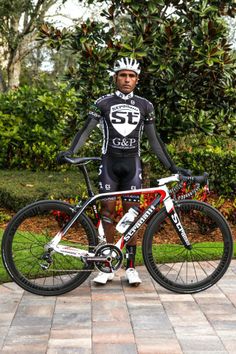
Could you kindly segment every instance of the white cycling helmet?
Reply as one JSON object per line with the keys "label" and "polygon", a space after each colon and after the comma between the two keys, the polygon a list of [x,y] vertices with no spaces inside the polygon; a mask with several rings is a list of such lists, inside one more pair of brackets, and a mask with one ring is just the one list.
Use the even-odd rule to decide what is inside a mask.
{"label": "white cycling helmet", "polygon": [[132,59],[132,58],[125,57],[125,58],[118,59],[114,64],[114,66],[113,70],[115,73],[122,70],[129,70],[133,71],[138,75],[139,75],[141,71],[140,69],[140,65],[137,61],[136,59]]}

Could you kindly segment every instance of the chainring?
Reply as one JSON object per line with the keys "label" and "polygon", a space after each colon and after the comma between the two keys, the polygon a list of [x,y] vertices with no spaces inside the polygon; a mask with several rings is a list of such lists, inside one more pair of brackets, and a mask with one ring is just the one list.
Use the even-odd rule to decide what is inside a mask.
{"label": "chainring", "polygon": [[95,258],[99,258],[100,257],[104,259],[105,256],[106,260],[100,260],[102,261],[97,260],[95,261],[95,265],[99,271],[101,271],[105,273],[113,273],[113,272],[118,270],[121,266],[123,261],[123,254],[121,250],[116,246],[111,244],[106,244],[101,246],[96,250],[95,254]]}

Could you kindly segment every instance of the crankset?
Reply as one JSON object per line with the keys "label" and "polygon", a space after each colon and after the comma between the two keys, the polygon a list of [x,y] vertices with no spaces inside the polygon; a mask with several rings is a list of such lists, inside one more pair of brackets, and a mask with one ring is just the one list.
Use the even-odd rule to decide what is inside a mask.
{"label": "crankset", "polygon": [[99,270],[105,273],[111,273],[119,269],[122,263],[123,259],[123,254],[121,250],[117,247],[114,245],[110,244],[106,244],[97,248],[94,257],[86,257],[86,263],[94,263],[98,270]]}

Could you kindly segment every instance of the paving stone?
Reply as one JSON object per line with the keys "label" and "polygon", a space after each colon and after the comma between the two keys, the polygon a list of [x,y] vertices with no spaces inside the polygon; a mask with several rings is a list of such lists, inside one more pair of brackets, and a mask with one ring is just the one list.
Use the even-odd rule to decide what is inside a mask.
{"label": "paving stone", "polygon": [[43,326],[51,325],[51,320],[54,313],[55,299],[46,298],[35,296],[34,297],[30,296],[29,297],[25,296],[27,297],[23,297],[18,307],[14,318],[11,325],[16,326],[20,325],[25,326],[38,326],[39,323]]}
{"label": "paving stone", "polygon": [[133,331],[130,322],[109,322],[106,321],[102,322],[93,322],[93,343],[105,343],[109,344],[113,343],[120,344],[135,343],[135,340]]}
{"label": "paving stone", "polygon": [[7,346],[4,347],[1,351],[1,353],[20,354],[18,353],[24,354],[28,353],[41,354],[45,354],[47,350],[47,347],[43,344],[37,343],[37,345],[33,344],[19,344],[15,347],[11,345]]}
{"label": "paving stone", "polygon": [[137,343],[138,353],[141,354],[169,354],[167,353],[176,354],[181,354],[183,353],[179,344],[177,340],[173,342],[169,342],[167,338],[157,338],[154,340],[153,338],[152,342],[147,342]]}
{"label": "paving stone", "polygon": [[236,292],[232,293],[233,294],[229,293],[228,292],[227,296],[229,300],[234,306],[235,308],[236,306]]}
{"label": "paving stone", "polygon": [[129,320],[129,315],[124,296],[119,294],[115,294],[113,291],[113,293],[105,294],[97,294],[92,293],[92,303],[93,321],[123,321],[128,322]]}
{"label": "paving stone", "polygon": [[236,327],[235,329],[231,331],[227,330],[217,330],[216,332],[219,337],[224,345],[228,352],[232,354],[236,354]]}
{"label": "paving stone", "polygon": [[208,335],[213,336],[216,334],[215,330],[211,325],[209,322],[208,325],[203,326],[199,326],[199,325],[193,322],[192,325],[189,325],[189,323],[185,325],[183,323],[176,326],[174,326],[174,330],[177,336],[184,336],[187,334],[191,335],[192,336],[199,336]]}
{"label": "paving stone", "polygon": [[209,303],[209,302],[212,304],[220,303],[220,304],[224,303],[228,303],[229,301],[223,292],[221,292],[218,288],[214,287],[214,291],[215,289],[218,290],[211,293],[208,291],[203,292],[201,293],[193,294],[193,298],[196,302],[200,304]]}
{"label": "paving stone", "polygon": [[200,325],[203,325],[207,323],[205,315],[201,310],[201,309],[196,302],[184,301],[176,301],[174,302],[163,302],[163,305],[168,314],[171,319],[173,325],[178,325],[182,322],[185,324],[189,323],[187,324],[191,325],[193,323]]}
{"label": "paving stone", "polygon": [[63,348],[69,351],[72,349],[73,350],[77,349],[78,351],[82,353],[87,351],[91,351],[92,344],[91,333],[91,328],[73,328],[63,327],[65,328],[57,329],[52,329],[48,344],[48,349],[51,350],[55,349],[54,350]]}
{"label": "paving stone", "polygon": [[161,293],[163,294],[159,294],[159,297],[162,302],[170,302],[172,303],[177,301],[178,302],[194,302],[194,297],[188,294],[184,294],[170,293]]}
{"label": "paving stone", "polygon": [[186,334],[177,334],[177,337],[181,347],[184,353],[188,354],[193,352],[202,353],[206,351],[210,353],[210,352],[215,354],[216,352],[221,353],[227,353],[227,351],[221,341],[218,337],[217,335],[193,335],[188,333]]}
{"label": "paving stone", "polygon": [[0,351],[2,347],[6,337],[8,333],[9,327],[10,326],[0,326]]}
{"label": "paving stone", "polygon": [[215,304],[215,303],[213,304],[209,302],[208,304],[200,305],[201,309],[207,317],[208,318],[214,318],[214,316],[219,315],[224,316],[228,314],[230,315],[234,313],[235,308],[232,303],[224,303],[220,304],[220,303]]}
{"label": "paving stone", "polygon": [[0,285],[0,293],[2,294],[13,293],[14,295],[18,294],[20,297],[24,292],[24,290],[15,283],[14,282],[10,282],[8,283],[7,283]]}
{"label": "paving stone", "polygon": [[63,326],[67,326],[69,324],[70,326],[83,327],[87,327],[91,326],[91,306],[89,305],[84,305],[84,303],[82,309],[79,305],[73,310],[68,310],[65,305],[64,309],[63,311],[63,307],[60,308],[60,312],[56,307],[55,312],[53,318],[53,324],[52,322],[53,327]]}
{"label": "paving stone", "polygon": [[47,350],[47,354],[74,354],[72,353],[81,354],[93,354],[92,350],[88,348],[82,348],[74,347],[76,348],[70,347],[62,347],[58,348],[50,348]]}
{"label": "paving stone", "polygon": [[213,314],[210,316],[208,316],[209,320],[211,324],[215,330],[228,330],[229,332],[234,331],[235,331],[236,327],[236,310],[230,314]]}
{"label": "paving stone", "polygon": [[166,354],[168,353],[179,354],[183,352],[178,342],[178,340],[172,328],[168,329],[164,329],[159,327],[153,330],[135,330],[135,337],[137,345],[138,351],[140,353],[154,353],[152,354],[161,353]]}
{"label": "paving stone", "polygon": [[5,339],[1,352],[9,352],[13,353],[18,352],[30,352],[30,351],[38,353],[45,353],[46,349],[47,349],[50,330],[50,326],[43,326],[38,324],[38,326],[26,326],[22,325],[16,326],[11,326],[8,333],[7,337]]}
{"label": "paving stone", "polygon": [[103,354],[107,353],[112,354],[138,354],[138,352],[135,344],[131,343],[125,344],[106,344],[108,343],[103,344],[99,343],[95,343],[93,346],[93,354]]}
{"label": "paving stone", "polygon": [[184,351],[184,354],[236,354],[234,353],[230,353],[224,350],[216,351],[213,349],[212,351],[211,349],[209,350],[207,349],[207,345],[204,349],[200,350],[201,349],[190,350]]}

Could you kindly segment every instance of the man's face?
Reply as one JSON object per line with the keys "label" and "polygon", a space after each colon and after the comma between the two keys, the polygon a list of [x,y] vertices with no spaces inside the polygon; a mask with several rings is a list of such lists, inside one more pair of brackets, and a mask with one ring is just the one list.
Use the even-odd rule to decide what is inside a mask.
{"label": "man's face", "polygon": [[125,94],[127,94],[133,91],[137,84],[138,79],[138,75],[134,72],[130,70],[120,70],[115,76],[115,82],[118,89],[120,91]]}

